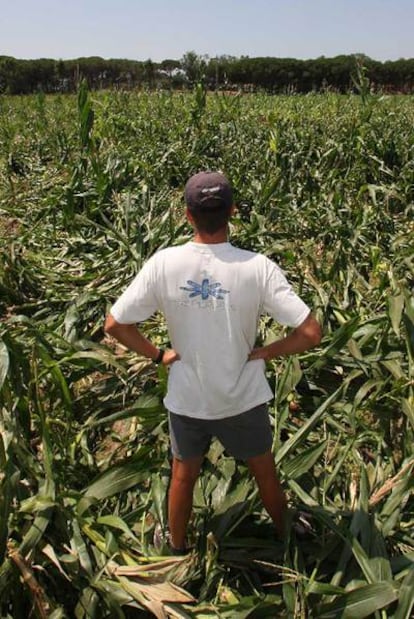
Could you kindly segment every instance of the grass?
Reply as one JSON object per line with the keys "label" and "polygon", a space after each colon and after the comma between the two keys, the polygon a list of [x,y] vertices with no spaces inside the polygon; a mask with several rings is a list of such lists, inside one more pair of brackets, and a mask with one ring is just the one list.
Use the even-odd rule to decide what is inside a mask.
{"label": "grass", "polygon": [[[409,617],[412,607],[414,546],[413,525],[414,334],[413,273],[414,104],[411,97],[337,96],[333,94],[291,97],[205,95],[199,88],[192,94],[108,92],[90,95],[83,86],[78,96],[0,98],[0,427],[1,431],[0,606],[3,617],[228,617]],[[284,546],[277,543],[244,466],[226,457],[218,444],[212,448],[196,490],[192,534],[197,552],[179,561],[154,556],[151,540],[155,521],[165,522],[165,500],[169,477],[167,422],[162,402],[166,373],[103,338],[102,326],[106,310],[148,257],[159,248],[191,238],[183,216],[182,189],[189,175],[202,168],[223,169],[234,182],[239,210],[230,226],[233,243],[262,252],[279,262],[323,325],[325,337],[319,350],[269,365],[268,374],[276,396],[272,405],[275,458],[292,506],[308,510],[316,532],[303,543],[292,533]],[[144,328],[159,346],[169,341],[162,317],[154,316]],[[258,333],[263,340],[279,336],[280,328],[264,317]]]}

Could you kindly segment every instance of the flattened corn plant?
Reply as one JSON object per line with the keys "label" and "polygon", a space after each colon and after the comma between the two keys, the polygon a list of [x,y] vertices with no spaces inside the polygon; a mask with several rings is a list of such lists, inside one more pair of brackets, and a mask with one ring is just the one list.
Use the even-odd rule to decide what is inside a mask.
{"label": "flattened corn plant", "polygon": [[[336,96],[332,94],[298,97],[207,95],[199,84],[194,94],[110,92],[90,95],[84,83],[76,96],[0,97],[0,611],[2,617],[167,617],[180,618],[369,617],[407,619],[413,610],[414,568],[413,470],[414,466],[414,302],[413,298],[414,236],[414,103],[411,97]],[[222,169],[233,180],[239,209],[231,226],[231,240],[243,247],[261,251],[279,262],[323,325],[324,337],[320,348],[297,357],[270,363],[268,371],[275,397],[271,405],[275,458],[292,507],[307,511],[313,527],[303,541],[292,531],[284,545],[274,541],[272,529],[244,466],[228,458],[217,443],[212,446],[195,492],[195,507],[190,534],[194,551],[186,558],[158,557],[151,543],[155,522],[166,522],[165,500],[169,478],[169,454],[166,415],[161,402],[167,375],[104,336],[102,327],[106,310],[145,261],[155,250],[191,237],[183,215],[182,189],[188,176],[202,168]],[[155,316],[143,328],[158,346],[168,343],[168,335],[161,316]],[[265,342],[281,335],[280,327],[263,317],[258,337]]]}

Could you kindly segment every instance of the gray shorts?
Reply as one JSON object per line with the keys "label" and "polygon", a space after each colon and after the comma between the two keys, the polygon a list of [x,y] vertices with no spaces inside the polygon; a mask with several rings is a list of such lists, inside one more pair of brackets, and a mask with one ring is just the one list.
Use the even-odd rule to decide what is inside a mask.
{"label": "gray shorts", "polygon": [[272,447],[272,432],[267,404],[262,404],[238,415],[214,420],[199,419],[169,412],[169,423],[172,453],[174,457],[180,460],[184,460],[205,455],[209,448],[212,438],[216,437],[221,443],[229,454],[235,458],[243,460],[266,453]]}

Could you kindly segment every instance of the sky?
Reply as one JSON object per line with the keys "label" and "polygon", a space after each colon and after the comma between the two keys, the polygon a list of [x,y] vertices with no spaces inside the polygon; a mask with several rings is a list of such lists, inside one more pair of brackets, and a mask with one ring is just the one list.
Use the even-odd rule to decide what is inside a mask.
{"label": "sky", "polygon": [[213,57],[223,55],[307,58],[330,57],[341,54],[362,53],[380,61],[414,57],[414,0],[148,0],[0,0],[0,54],[26,59],[43,58],[66,59],[90,56],[160,61],[167,58],[180,59],[188,51],[193,50],[198,54]]}

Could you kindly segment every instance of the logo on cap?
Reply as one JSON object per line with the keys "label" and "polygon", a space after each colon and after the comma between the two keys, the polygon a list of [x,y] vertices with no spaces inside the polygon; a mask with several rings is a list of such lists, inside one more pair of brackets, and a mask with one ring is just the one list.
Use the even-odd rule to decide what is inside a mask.
{"label": "logo on cap", "polygon": [[231,185],[225,176],[218,172],[200,172],[191,177],[188,181],[185,188],[185,199],[187,206],[191,209],[197,209],[201,208],[205,209],[230,208],[233,202],[233,194]]}

